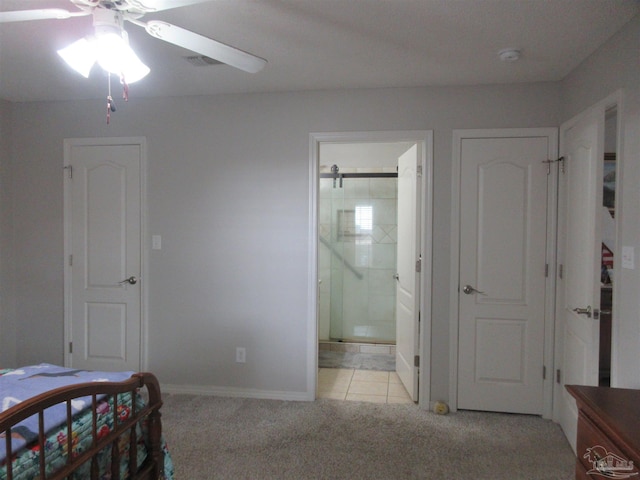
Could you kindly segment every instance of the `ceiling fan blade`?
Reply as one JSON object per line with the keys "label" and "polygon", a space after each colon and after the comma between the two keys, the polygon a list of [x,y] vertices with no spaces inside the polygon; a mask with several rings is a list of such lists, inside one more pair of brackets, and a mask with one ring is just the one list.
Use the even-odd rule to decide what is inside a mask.
{"label": "ceiling fan blade", "polygon": [[51,19],[66,19],[74,16],[90,14],[90,12],[83,12],[73,13],[63,9],[57,9],[53,8],[51,9],[40,9],[16,11],[8,11],[0,12],[0,23],[18,22],[25,21]]}
{"label": "ceiling fan blade", "polygon": [[210,2],[214,0],[129,0],[129,3],[135,8],[145,12],[150,12],[166,10],[190,5]]}
{"label": "ceiling fan blade", "polygon": [[146,31],[151,35],[157,38],[206,56],[247,72],[251,73],[255,73],[261,70],[267,62],[265,59],[258,57],[246,52],[209,38],[165,22],[153,20],[145,24]]}

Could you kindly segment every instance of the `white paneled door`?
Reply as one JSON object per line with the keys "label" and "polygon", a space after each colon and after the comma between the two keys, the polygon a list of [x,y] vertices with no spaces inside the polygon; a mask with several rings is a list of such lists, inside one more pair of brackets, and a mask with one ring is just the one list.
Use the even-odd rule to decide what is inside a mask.
{"label": "white paneled door", "polygon": [[141,366],[141,257],[141,178],[144,150],[144,139],[79,139],[65,141],[65,251],[66,257],[65,284],[66,338],[69,344],[65,363],[76,368],[96,370],[139,370]]}
{"label": "white paneled door", "polygon": [[418,352],[419,338],[419,275],[417,266],[420,256],[420,185],[418,171],[418,145],[414,145],[398,159],[398,232],[397,255],[396,296],[396,370],[407,391],[414,401],[418,401],[418,370],[415,359]]}
{"label": "white paneled door", "polygon": [[554,154],[556,133],[543,134],[522,130],[517,132],[486,132],[457,138],[460,155],[460,212],[458,322],[458,349],[457,408],[477,410],[535,414],[542,414],[544,405],[543,377],[545,328],[546,262],[548,183],[548,164],[544,163]]}
{"label": "white paneled door", "polygon": [[558,393],[560,402],[559,409],[559,421],[574,450],[577,430],[577,408],[574,400],[564,388],[564,384],[598,385],[599,351],[599,333],[601,230],[602,189],[604,146],[604,126],[605,112],[603,107],[593,109],[580,116],[573,124],[562,126],[561,148],[564,159],[564,173],[560,175],[561,209],[559,240],[562,253],[559,259],[562,265],[562,275],[558,281],[558,322],[562,333],[560,371],[561,384]]}

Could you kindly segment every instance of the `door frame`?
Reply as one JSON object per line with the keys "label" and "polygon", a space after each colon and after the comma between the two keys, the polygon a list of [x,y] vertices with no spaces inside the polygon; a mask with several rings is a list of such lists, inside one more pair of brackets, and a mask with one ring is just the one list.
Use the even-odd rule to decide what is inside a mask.
{"label": "door frame", "polygon": [[[449,407],[452,412],[457,410],[459,307],[460,236],[460,219],[461,215],[460,194],[461,166],[461,141],[465,138],[511,138],[527,136],[544,136],[549,138],[548,160],[556,160],[558,152],[558,129],[554,127],[542,128],[467,129],[453,130],[452,161],[451,211],[450,310],[449,351]],[[543,358],[543,367],[545,371],[543,382],[543,418],[551,418],[553,413],[553,377],[551,370],[554,363],[555,299],[555,276],[550,273],[546,278],[545,293],[545,316]],[[548,272],[555,272],[556,252],[556,235],[557,175],[551,167],[547,193],[547,243],[546,260]]]}
{"label": "door frame", "polygon": [[433,130],[414,130],[410,131],[333,132],[310,133],[309,140],[310,153],[309,190],[310,194],[309,209],[309,261],[308,303],[307,366],[307,400],[316,400],[318,369],[318,234],[319,176],[320,144],[328,142],[338,143],[415,142],[421,145],[420,162],[422,169],[421,241],[422,261],[420,276],[420,333],[418,353],[420,357],[418,404],[425,409],[430,408],[431,364],[431,316],[432,270],[433,202]]}
{"label": "door frame", "polygon": [[71,248],[71,191],[70,184],[67,180],[72,171],[67,168],[70,162],[71,148],[75,146],[98,146],[135,145],[140,147],[140,246],[141,277],[140,286],[140,336],[139,355],[140,371],[147,369],[148,357],[148,286],[146,280],[148,273],[147,225],[147,146],[146,137],[106,137],[104,138],[66,138],[63,142],[64,149],[63,162],[64,187],[63,210],[64,252],[63,256],[64,270],[64,311],[63,358],[65,366],[70,366],[72,358],[69,345],[72,340],[71,296],[72,292],[71,283],[71,269],[69,258],[72,253]]}

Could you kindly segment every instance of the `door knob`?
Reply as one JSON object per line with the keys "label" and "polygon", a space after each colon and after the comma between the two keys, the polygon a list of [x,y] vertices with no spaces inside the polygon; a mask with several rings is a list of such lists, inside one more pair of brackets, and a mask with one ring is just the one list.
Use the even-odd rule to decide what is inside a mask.
{"label": "door knob", "polygon": [[132,285],[135,285],[137,282],[137,278],[134,276],[132,276],[130,277],[119,282],[117,282],[121,285],[128,283]]}
{"label": "door knob", "polygon": [[592,314],[592,309],[590,305],[585,308],[574,308],[573,311],[578,314],[582,315],[586,315],[589,318],[591,318]]}
{"label": "door knob", "polygon": [[463,288],[463,292],[468,295],[472,294],[477,293],[477,294],[486,295],[485,293],[476,289],[470,285],[465,285]]}

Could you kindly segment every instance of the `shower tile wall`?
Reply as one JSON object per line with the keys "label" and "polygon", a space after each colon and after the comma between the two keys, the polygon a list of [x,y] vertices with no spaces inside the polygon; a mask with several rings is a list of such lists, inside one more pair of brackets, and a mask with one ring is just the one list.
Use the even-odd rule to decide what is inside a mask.
{"label": "shower tile wall", "polygon": [[[356,340],[371,342],[395,342],[395,288],[397,228],[397,178],[351,178],[343,180],[343,188],[339,188],[339,181],[333,186],[333,179],[320,178],[319,233],[322,237],[319,246],[320,307],[319,334],[321,340],[335,339]],[[361,277],[344,266],[348,262]],[[323,243],[323,239],[332,244],[333,252]],[[349,173],[346,168],[340,173]]]}

